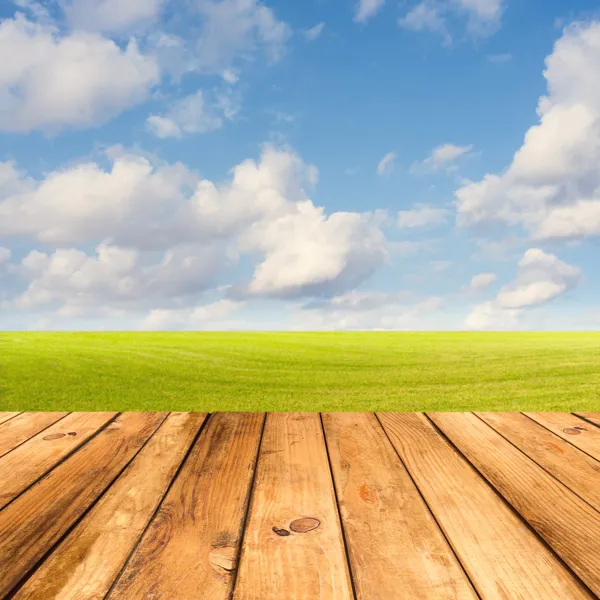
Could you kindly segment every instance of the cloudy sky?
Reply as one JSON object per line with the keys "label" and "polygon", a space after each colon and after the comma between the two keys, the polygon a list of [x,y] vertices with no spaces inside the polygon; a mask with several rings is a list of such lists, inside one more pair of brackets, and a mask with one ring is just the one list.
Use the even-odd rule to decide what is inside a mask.
{"label": "cloudy sky", "polygon": [[0,329],[599,329],[600,315],[600,11],[596,0],[363,0],[8,0],[0,3]]}

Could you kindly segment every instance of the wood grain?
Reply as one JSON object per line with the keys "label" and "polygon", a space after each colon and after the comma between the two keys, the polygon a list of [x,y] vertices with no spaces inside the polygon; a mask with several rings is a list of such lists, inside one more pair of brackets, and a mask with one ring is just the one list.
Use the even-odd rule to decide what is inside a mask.
{"label": "wood grain", "polygon": [[430,417],[476,468],[573,570],[596,595],[600,595],[600,514],[536,464],[475,415],[467,413],[429,413]]}
{"label": "wood grain", "polygon": [[600,511],[600,463],[521,413],[495,413],[475,413],[482,419],[565,485],[595,508]]}
{"label": "wood grain", "polygon": [[66,412],[34,412],[30,413],[23,413],[0,424],[0,457],[13,449],[64,417],[69,413]]}
{"label": "wood grain", "polygon": [[600,462],[600,429],[581,419],[568,413],[528,412],[526,415],[551,431],[574,446],[585,452]]}
{"label": "wood grain", "polygon": [[159,510],[109,596],[113,600],[143,599],[178,600],[224,600],[229,598],[256,459],[264,418],[262,413],[218,413],[211,416]]}
{"label": "wood grain", "polygon": [[348,548],[357,600],[446,599],[477,599],[476,594],[452,551],[374,414],[370,413],[327,413],[322,416],[337,495]]}
{"label": "wood grain", "polygon": [[380,417],[385,428],[437,520],[456,552],[482,599],[494,600],[550,598],[579,599],[591,597],[572,575],[523,523],[487,483],[447,442],[422,414],[380,413]]}
{"label": "wood grain", "polygon": [[599,427],[600,427],[600,412],[576,412],[575,415],[585,419],[589,421]]}
{"label": "wood grain", "polygon": [[22,413],[18,412],[0,412],[0,424],[4,423],[4,422],[9,420]]}
{"label": "wood grain", "polygon": [[0,512],[0,546],[2,553],[0,564],[0,597],[4,597],[37,563],[97,499],[155,431],[167,414],[161,413],[123,413],[87,444],[44,477]]}
{"label": "wood grain", "polygon": [[154,435],[103,497],[99,500],[85,517],[27,582],[15,596],[13,600],[46,600],[51,597],[63,600],[103,600],[124,563],[153,515],[206,417],[204,413],[171,413]]}
{"label": "wood grain", "polygon": [[[245,533],[238,576],[234,593],[235,600],[271,600],[287,598],[298,600],[350,600],[353,596],[331,475],[319,413],[269,413],[266,422],[248,520]],[[296,533],[290,530],[296,520],[309,519],[318,521],[318,526],[305,533]]]}
{"label": "wood grain", "polygon": [[34,482],[48,472],[59,462],[83,444],[119,413],[72,413],[39,433],[7,454],[0,458],[0,510]]}

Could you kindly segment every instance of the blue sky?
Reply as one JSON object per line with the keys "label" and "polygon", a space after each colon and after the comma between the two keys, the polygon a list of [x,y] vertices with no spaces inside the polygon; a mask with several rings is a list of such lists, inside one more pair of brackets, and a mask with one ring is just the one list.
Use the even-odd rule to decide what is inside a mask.
{"label": "blue sky", "polygon": [[600,324],[598,256],[600,245],[600,12],[592,1],[428,0],[309,0],[302,2],[243,0],[17,0],[0,4],[0,329],[597,329]]}

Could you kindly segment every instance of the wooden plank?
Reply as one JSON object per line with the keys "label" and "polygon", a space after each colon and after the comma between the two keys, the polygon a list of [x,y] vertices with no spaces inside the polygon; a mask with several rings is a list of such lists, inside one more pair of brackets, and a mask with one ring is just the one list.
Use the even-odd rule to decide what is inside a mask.
{"label": "wooden plank", "polygon": [[229,598],[249,495],[265,414],[257,413],[218,413],[211,416],[159,510],[116,584],[107,597],[116,600],[138,599],[183,600],[194,598],[224,600]]}
{"label": "wooden plank", "polygon": [[83,444],[119,413],[72,413],[36,435],[7,454],[0,458],[0,509],[10,502],[24,490],[49,471],[59,462]]}
{"label": "wooden plank", "polygon": [[67,412],[34,412],[30,413],[23,413],[11,419],[6,421],[0,425],[0,457],[13,449],[64,417],[69,413]]}
{"label": "wooden plank", "polygon": [[1,424],[11,419],[20,414],[22,414],[19,412],[0,412],[0,424]]}
{"label": "wooden plank", "polygon": [[347,543],[357,600],[444,599],[477,599],[476,594],[452,551],[374,414],[370,413],[327,413],[322,416],[336,490]]}
{"label": "wooden plank", "polygon": [[103,599],[157,508],[206,417],[203,413],[171,413],[167,419],[117,480],[78,525],[16,594],[14,600],[45,600],[58,597],[62,600]]}
{"label": "wooden plank", "polygon": [[482,419],[565,485],[595,508],[600,511],[600,463],[521,413],[493,413],[475,413]]}
{"label": "wooden plank", "polygon": [[4,597],[37,563],[97,499],[155,431],[167,414],[161,413],[123,413],[85,446],[71,456],[0,512],[0,546],[2,553],[0,564],[0,597]]}
{"label": "wooden plank", "polygon": [[536,412],[527,412],[526,415],[581,450],[600,461],[600,429],[575,416],[568,413]]}
{"label": "wooden plank", "polygon": [[575,412],[574,414],[579,417],[583,418],[599,427],[600,427],[600,412]]}
{"label": "wooden plank", "polygon": [[572,569],[596,595],[600,595],[600,520],[598,512],[587,504],[502,437],[474,414],[456,413],[430,413],[430,417],[478,470],[521,515]]}
{"label": "wooden plank", "polygon": [[398,413],[380,413],[380,418],[389,436],[459,558],[482,599],[502,600],[528,598],[591,598],[588,593],[552,553],[506,504],[477,472],[455,451],[422,414]]}
{"label": "wooden plank", "polygon": [[298,600],[351,600],[353,594],[320,417],[318,413],[270,413],[267,417],[247,526],[245,531],[239,571],[233,597],[237,600],[271,600],[287,598]]}

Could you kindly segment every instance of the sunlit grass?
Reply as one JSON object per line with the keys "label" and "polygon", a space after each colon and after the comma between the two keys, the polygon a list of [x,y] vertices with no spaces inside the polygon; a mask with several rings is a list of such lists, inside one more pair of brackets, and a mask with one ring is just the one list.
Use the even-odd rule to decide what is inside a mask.
{"label": "sunlit grass", "polygon": [[425,410],[600,410],[600,333],[389,333],[385,332],[335,333],[33,333],[7,332],[0,334],[0,410],[179,410],[214,411],[233,410],[268,411]]}

